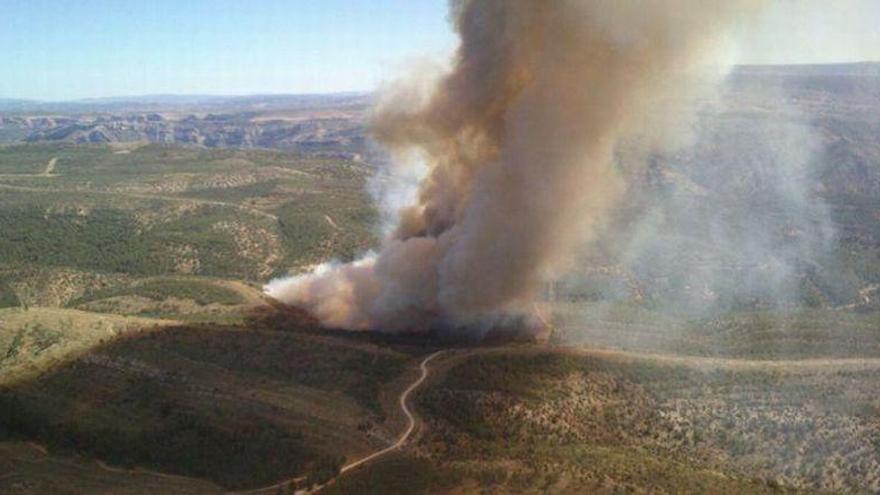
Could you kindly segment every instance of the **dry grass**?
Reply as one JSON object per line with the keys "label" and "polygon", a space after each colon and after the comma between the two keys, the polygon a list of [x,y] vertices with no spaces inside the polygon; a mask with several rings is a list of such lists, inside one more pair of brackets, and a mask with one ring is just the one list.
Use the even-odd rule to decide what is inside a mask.
{"label": "dry grass", "polygon": [[6,385],[37,376],[46,371],[71,361],[99,345],[123,335],[165,327],[178,323],[174,321],[96,314],[77,310],[54,308],[31,308],[27,310],[13,308],[0,310],[0,370],[0,385]]}
{"label": "dry grass", "polygon": [[874,378],[880,363],[871,360],[786,362],[776,363],[657,356],[568,349],[507,348],[460,355],[447,362],[448,370],[419,400],[430,425],[417,451],[439,468],[455,468],[465,480],[493,493],[552,492],[647,492],[732,493],[772,491],[776,489],[876,492],[880,487],[880,384]]}

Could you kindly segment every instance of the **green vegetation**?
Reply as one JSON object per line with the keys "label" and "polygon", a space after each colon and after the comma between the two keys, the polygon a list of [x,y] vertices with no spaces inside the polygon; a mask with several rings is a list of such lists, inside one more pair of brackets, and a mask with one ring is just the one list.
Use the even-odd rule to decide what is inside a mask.
{"label": "green vegetation", "polygon": [[145,243],[138,242],[138,228],[132,217],[113,210],[100,210],[91,212],[87,217],[72,212],[48,213],[32,207],[0,210],[0,228],[5,233],[0,239],[0,263],[26,263],[42,265],[67,266],[90,269],[136,273],[146,273],[159,270],[160,259],[151,259],[151,251]]}
{"label": "green vegetation", "polygon": [[397,454],[393,454],[366,468],[362,469],[342,478],[321,491],[329,495],[340,494],[365,494],[388,495],[399,494],[403,495],[423,493],[442,493],[455,487],[463,480],[461,474],[451,469],[438,468],[435,464],[428,460]]}
{"label": "green vegetation", "polygon": [[21,492],[21,487],[25,486],[33,493],[71,494],[92,493],[106,493],[138,495],[147,495],[159,493],[220,494],[225,490],[206,480],[163,475],[162,473],[139,471],[135,473],[124,469],[108,468],[106,464],[100,464],[85,458],[74,458],[61,452],[56,455],[46,452],[39,446],[33,443],[18,441],[0,441],[0,456],[3,460],[2,475],[0,475],[0,492],[7,493]]}
{"label": "green vegetation", "polygon": [[[0,263],[63,267],[140,276],[192,274],[262,281],[288,270],[334,258],[351,259],[376,243],[373,227],[377,216],[363,187],[370,170],[363,164],[270,151],[215,150],[149,145],[124,152],[105,146],[20,145],[0,148],[0,228],[5,233],[0,242]],[[52,157],[58,159],[53,177],[38,176]]]}
{"label": "green vegetation", "polygon": [[[395,396],[392,384],[433,344],[400,337],[322,331],[301,314],[283,311],[241,322],[252,308],[225,278],[257,285],[269,278],[334,258],[350,260],[376,244],[377,214],[364,187],[371,170],[361,162],[258,150],[213,150],[153,145],[122,150],[110,147],[26,145],[0,149],[0,309],[36,302],[29,312],[5,309],[11,330],[0,336],[0,364],[50,368],[38,377],[0,389],[0,439],[38,440],[59,455],[77,454],[125,467],[133,466],[208,479],[229,488],[254,487],[300,476],[299,487],[327,482],[352,455],[383,447],[400,432],[386,417]],[[345,476],[326,489],[329,493],[536,492],[773,492],[783,486],[856,491],[861,479],[880,479],[874,468],[879,395],[873,368],[835,367],[816,372],[777,367],[721,365],[712,360],[682,362],[514,347],[475,351],[430,380],[414,399],[425,422],[417,448],[396,453]],[[833,309],[863,296],[864,283],[880,283],[878,251],[868,242],[847,242],[841,262],[803,277],[800,289],[809,309],[769,312],[747,301],[731,301],[742,310],[695,319],[668,309],[658,291],[648,291],[639,303],[609,303],[604,300],[625,298],[632,287],[611,272],[563,288],[570,301],[553,303],[554,343],[578,343],[637,352],[761,360],[880,356],[877,302]],[[834,209],[839,220],[855,228],[877,212],[874,203]],[[135,315],[194,322],[180,327],[133,332],[150,321],[116,315]],[[821,463],[836,454],[850,474],[828,474]],[[668,286],[683,291],[687,277],[669,277]],[[53,176],[41,175],[52,158],[59,158]],[[872,226],[857,233],[867,239],[876,234]]]}
{"label": "green vegetation", "polygon": [[[439,467],[452,463],[459,469],[473,470],[472,478],[491,491],[591,491],[602,490],[722,493],[769,492],[785,486],[809,489],[856,491],[868,489],[877,471],[868,459],[878,459],[872,441],[877,423],[875,366],[831,365],[822,369],[745,365],[679,360],[664,361],[647,357],[627,358],[616,355],[533,349],[508,349],[480,353],[464,358],[417,398],[420,410],[428,417],[429,433],[421,442]],[[840,471],[825,470],[825,460],[837,455]],[[506,476],[493,476],[489,467],[504,463]]]}
{"label": "green vegetation", "polygon": [[341,347],[335,342],[284,331],[265,333],[256,337],[249,332],[205,328],[169,334],[160,342],[166,352],[204,363],[210,367],[217,367],[240,373],[253,373],[277,380],[291,380],[301,385],[330,392],[339,391],[351,396],[357,403],[383,420],[385,415],[378,397],[381,386],[403,373],[408,358],[397,354],[357,347]]}
{"label": "green vegetation", "polygon": [[5,308],[13,307],[17,307],[21,305],[21,302],[18,297],[15,291],[8,285],[0,281],[0,309]]}
{"label": "green vegetation", "polygon": [[[413,358],[365,340],[308,331],[310,322],[255,320],[242,324],[251,296],[228,282],[263,282],[277,274],[332,258],[351,259],[376,243],[372,228],[378,217],[364,188],[371,169],[355,161],[262,150],[216,150],[156,145],[117,147],[104,146],[20,145],[0,149],[0,308],[18,307],[28,300],[32,311],[7,310],[5,318],[14,328],[1,337],[0,361],[18,372],[52,366],[50,372],[0,390],[0,432],[3,438],[35,439],[62,455],[77,452],[120,466],[137,466],[212,480],[228,488],[252,487],[303,474],[307,483],[323,483],[335,475],[348,453],[368,451],[381,438],[393,436],[397,430],[386,425],[385,388],[405,370]],[[134,315],[196,322],[192,326],[130,334],[129,323],[150,321],[117,315]],[[57,159],[52,174],[44,174],[52,159]],[[55,310],[39,306],[61,306],[78,310]],[[81,356],[67,363],[65,356]]]}
{"label": "green vegetation", "polygon": [[62,341],[62,337],[60,332],[48,329],[37,323],[24,326],[16,332],[5,354],[0,356],[0,362],[17,357],[22,352],[25,341],[30,348],[26,351],[32,355],[37,355],[54,345]]}
{"label": "green vegetation", "polygon": [[672,315],[664,312],[652,311],[635,304],[591,302],[580,301],[553,304],[554,340],[560,343],[583,344],[640,352],[659,352],[684,355],[758,359],[788,359],[818,357],[872,357],[880,355],[880,314],[823,308],[806,308],[787,311],[738,311],[716,316],[699,318]]}
{"label": "green vegetation", "polygon": [[186,197],[200,199],[233,203],[248,205],[254,205],[260,198],[269,197],[276,193],[276,189],[286,184],[283,180],[273,179],[262,182],[257,182],[240,186],[217,188],[212,188],[198,189],[186,192],[182,195]]}
{"label": "green vegetation", "polygon": [[[308,321],[287,319],[279,326],[270,318],[239,326],[195,325],[131,334],[91,350],[87,355],[34,379],[0,389],[0,439],[31,439],[46,445],[56,454],[77,453],[94,457],[116,466],[134,466],[210,480],[228,488],[245,488],[270,484],[294,476],[305,476],[309,483],[322,483],[334,476],[350,451],[368,451],[373,441],[356,426],[368,422],[387,436],[397,433],[383,427],[386,410],[379,395],[412,362],[410,356],[363,341],[316,331]],[[29,327],[26,338],[13,339],[11,352],[19,352],[26,341],[29,353],[42,344]]]}
{"label": "green vegetation", "polygon": [[189,299],[201,305],[215,304],[228,305],[238,305],[244,302],[242,296],[234,290],[207,282],[182,279],[160,279],[156,280],[149,280],[127,287],[103,289],[89,291],[82,296],[69,302],[67,306],[74,307],[90,302],[113,297],[130,296],[140,296],[156,301],[161,301],[171,298]]}
{"label": "green vegetation", "polygon": [[[56,415],[46,410],[44,401],[32,401],[8,393],[0,393],[0,439],[35,439],[62,452],[87,452],[113,465],[127,467],[147,465],[165,472],[209,479],[229,488],[240,488],[273,482],[280,473],[305,470],[310,463],[330,463],[338,468],[342,459],[326,458],[307,447],[301,434],[284,430],[260,417],[240,417],[231,428],[229,422],[219,423],[201,415],[179,410],[161,397],[154,397],[163,415],[161,423],[132,429],[121,429],[75,421],[57,421]],[[141,381],[135,386],[144,393],[162,391],[157,385],[149,381]]]}
{"label": "green vegetation", "polygon": [[376,239],[372,226],[376,223],[378,216],[370,204],[370,199],[361,189],[360,190],[338,191],[334,194],[310,194],[286,203],[274,211],[279,218],[280,230],[287,246],[286,259],[288,265],[300,264],[304,262],[315,263],[334,258],[346,261],[351,260],[364,251],[366,247],[375,245]]}
{"label": "green vegetation", "polygon": [[[261,266],[266,260],[249,258],[229,232],[216,228],[217,224],[248,224],[254,220],[241,212],[210,205],[198,207],[185,217],[170,220],[157,227],[144,229],[139,221],[137,212],[118,209],[98,208],[82,213],[66,208],[59,211],[47,211],[39,207],[0,208],[0,226],[5,234],[0,241],[0,263],[12,263],[75,268],[103,272],[117,272],[138,275],[157,275],[189,272],[209,275],[253,279],[259,278]],[[260,229],[256,227],[249,230],[245,226],[244,235]],[[271,256],[258,250],[253,255]]]}
{"label": "green vegetation", "polygon": [[0,174],[38,174],[43,172],[51,159],[56,156],[60,148],[52,145],[44,146],[16,145],[0,147]]}

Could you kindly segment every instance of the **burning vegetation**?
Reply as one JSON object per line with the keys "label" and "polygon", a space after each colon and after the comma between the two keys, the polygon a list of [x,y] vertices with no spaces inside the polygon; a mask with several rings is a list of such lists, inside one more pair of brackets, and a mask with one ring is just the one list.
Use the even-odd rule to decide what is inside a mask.
{"label": "burning vegetation", "polygon": [[[732,21],[758,7],[759,1],[739,0],[719,4],[685,0],[630,3],[611,1],[472,0],[452,2],[450,11],[461,42],[451,70],[434,80],[414,77],[390,87],[373,113],[372,130],[376,139],[391,151],[399,168],[425,167],[414,201],[399,208],[396,226],[377,252],[350,264],[324,264],[309,274],[268,284],[266,292],[283,302],[310,310],[327,326],[363,330],[404,331],[467,327],[478,333],[531,313],[532,303],[544,284],[566,268],[576,247],[593,238],[626,189],[626,179],[613,165],[613,155],[620,140],[642,131],[661,97],[672,91],[670,82],[703,58]],[[673,92],[687,93],[682,85]]]}

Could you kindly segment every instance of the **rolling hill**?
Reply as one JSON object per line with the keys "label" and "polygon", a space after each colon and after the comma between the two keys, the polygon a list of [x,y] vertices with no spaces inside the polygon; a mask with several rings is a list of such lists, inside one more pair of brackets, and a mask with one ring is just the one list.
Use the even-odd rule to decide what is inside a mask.
{"label": "rolling hill", "polygon": [[[718,100],[702,100],[694,111],[700,124],[688,147],[652,153],[645,168],[627,161],[642,149],[638,139],[620,146],[617,165],[632,178],[629,194],[598,240],[538,303],[553,325],[549,342],[460,342],[428,336],[369,334],[321,329],[309,316],[263,297],[260,286],[276,276],[300,273],[328,259],[350,260],[377,244],[381,218],[368,191],[385,158],[370,150],[364,125],[369,97],[357,95],[290,97],[152,97],[57,104],[0,101],[0,139],[15,142],[0,149],[0,493],[220,493],[226,490],[290,491],[325,483],[322,493],[752,493],[875,492],[880,490],[880,363],[880,202],[880,64],[740,68],[731,75]],[[419,361],[441,347],[450,349],[431,362],[430,375],[409,402],[417,417],[415,434],[402,448],[337,477],[340,466],[391,445],[406,425],[399,396],[419,375]]]}

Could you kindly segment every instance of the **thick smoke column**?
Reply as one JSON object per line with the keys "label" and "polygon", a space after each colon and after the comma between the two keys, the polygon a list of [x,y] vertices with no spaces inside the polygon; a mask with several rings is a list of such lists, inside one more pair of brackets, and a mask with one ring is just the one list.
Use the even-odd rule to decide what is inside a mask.
{"label": "thick smoke column", "polygon": [[355,329],[422,330],[437,326],[472,324],[525,310],[547,277],[564,267],[570,253],[605,217],[625,188],[612,163],[613,149],[635,120],[642,121],[670,75],[686,70],[735,18],[759,4],[758,0],[711,2],[701,0],[464,0],[451,3],[451,12],[461,43],[451,72],[431,84],[401,84],[385,96],[374,114],[373,129],[376,139],[398,156],[418,156],[429,169],[420,186],[417,202],[401,210],[397,227],[384,243],[379,253],[347,265],[325,265],[309,275],[273,282],[266,291],[278,300],[310,310],[328,326]]}

